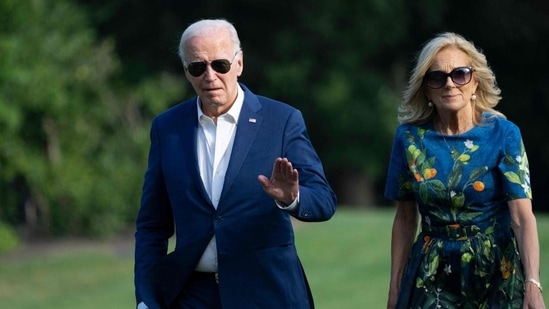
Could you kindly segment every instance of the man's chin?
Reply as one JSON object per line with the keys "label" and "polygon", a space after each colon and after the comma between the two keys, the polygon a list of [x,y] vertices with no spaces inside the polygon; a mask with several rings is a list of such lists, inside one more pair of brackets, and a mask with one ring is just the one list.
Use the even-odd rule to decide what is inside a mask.
{"label": "man's chin", "polygon": [[201,97],[200,99],[202,106],[210,110],[216,110],[225,105],[227,104],[221,99],[223,98],[216,96],[204,96],[206,97]]}

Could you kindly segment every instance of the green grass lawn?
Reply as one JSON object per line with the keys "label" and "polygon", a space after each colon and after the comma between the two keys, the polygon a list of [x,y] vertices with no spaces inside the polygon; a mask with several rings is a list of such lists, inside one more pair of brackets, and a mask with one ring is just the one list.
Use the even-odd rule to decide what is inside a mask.
{"label": "green grass lawn", "polygon": [[[86,242],[75,246],[59,246],[44,253],[37,250],[23,250],[17,253],[0,256],[0,307],[14,309],[49,309],[134,308],[132,273],[133,264],[131,248],[127,244],[119,248],[119,242],[109,243]],[[390,255],[390,233],[393,211],[389,209],[381,211],[359,211],[339,210],[332,220],[322,223],[302,223],[297,226],[296,233],[299,253],[309,278],[318,309],[385,308],[389,275]],[[542,251],[542,282],[549,285],[549,216],[538,215],[538,226]]]}
{"label": "green grass lawn", "polygon": [[392,211],[361,212],[339,211],[330,221],[321,223],[308,223],[297,228],[297,246],[310,282],[318,309],[349,308],[385,308],[390,268],[390,236],[393,217]]}

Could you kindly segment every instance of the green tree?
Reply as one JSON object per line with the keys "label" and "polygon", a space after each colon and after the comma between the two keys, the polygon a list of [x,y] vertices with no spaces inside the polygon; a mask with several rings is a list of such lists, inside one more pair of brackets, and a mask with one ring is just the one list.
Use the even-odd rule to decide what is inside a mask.
{"label": "green tree", "polygon": [[[424,42],[441,31],[455,31],[476,42],[486,53],[497,75],[505,97],[500,108],[523,129],[527,149],[535,170],[547,171],[548,165],[544,159],[549,146],[538,126],[549,114],[545,72],[548,67],[546,38],[549,34],[549,8],[546,2],[537,0],[487,0],[483,1],[397,0],[298,1],[288,0],[219,0],[202,2],[163,0],[152,3],[127,0],[95,1],[79,0],[90,12],[96,29],[105,37],[113,36],[116,40],[126,80],[138,81],[156,71],[166,71],[182,75],[181,66],[174,52],[180,32],[190,23],[201,18],[225,17],[235,24],[242,40],[245,56],[245,70],[241,80],[258,93],[269,95],[301,108],[308,124],[309,131],[342,204],[371,205],[387,203],[382,197],[392,133],[396,125],[396,112],[414,56]],[[537,205],[545,205],[543,172],[532,174]]]}
{"label": "green tree", "polygon": [[88,24],[85,12],[68,1],[14,0],[1,0],[0,5],[0,54],[3,62],[0,73],[0,220],[15,225],[21,224],[31,233],[58,234],[75,233],[105,235],[123,227],[134,218],[137,207],[148,142],[148,125],[151,115],[163,109],[177,96],[181,95],[180,81],[167,74],[142,79],[138,84],[131,85],[117,78],[122,70],[116,54],[114,41],[108,38],[98,41],[95,32]]}
{"label": "green tree", "polygon": [[273,33],[269,44],[260,54],[261,60],[269,59],[264,68],[264,77],[269,87],[264,91],[300,108],[305,115],[314,143],[322,158],[327,172],[337,192],[341,203],[354,206],[377,206],[376,184],[386,171],[386,159],[391,146],[392,134],[396,125],[396,110],[400,97],[399,92],[404,76],[402,63],[399,59],[397,44],[406,35],[404,1],[365,1],[357,0],[341,2],[327,1],[311,1],[297,2],[288,8],[288,3],[277,8],[269,7],[269,10],[278,9],[280,14],[285,14],[288,22],[283,24]]}
{"label": "green tree", "polygon": [[[396,107],[399,101],[402,81],[406,74],[402,64],[407,62],[399,54],[398,43],[406,36],[406,1],[373,1],[351,0],[343,2],[323,1],[237,1],[193,2],[163,1],[153,5],[124,0],[112,0],[108,5],[88,4],[82,3],[95,12],[94,20],[105,35],[109,33],[117,38],[117,42],[125,42],[120,48],[127,65],[138,62],[147,67],[176,72],[171,60],[154,58],[155,53],[172,46],[180,33],[188,24],[200,18],[217,17],[226,18],[235,24],[241,37],[245,58],[245,69],[241,80],[256,92],[277,98],[301,109],[306,119],[312,139],[324,163],[326,171],[343,204],[366,206],[376,205],[378,196],[376,185],[385,173],[387,156],[396,122]],[[142,44],[144,32],[151,48],[146,50],[135,48]],[[129,22],[133,20],[147,20],[146,24]],[[128,32],[129,23],[135,28]],[[168,40],[166,34],[172,35]]]}

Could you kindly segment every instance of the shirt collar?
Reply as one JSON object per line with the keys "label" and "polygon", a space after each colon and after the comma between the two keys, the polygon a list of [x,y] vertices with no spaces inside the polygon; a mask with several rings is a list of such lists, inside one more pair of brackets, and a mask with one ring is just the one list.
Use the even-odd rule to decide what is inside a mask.
{"label": "shirt collar", "polygon": [[[237,92],[237,96],[235,101],[229,110],[224,114],[220,115],[220,117],[225,116],[225,115],[230,116],[234,121],[236,125],[238,122],[239,117],[243,104],[244,96],[244,92],[242,88],[238,84]],[[200,99],[198,96],[196,101],[197,107],[197,115],[199,123],[202,117],[207,117],[203,112],[200,105]]]}

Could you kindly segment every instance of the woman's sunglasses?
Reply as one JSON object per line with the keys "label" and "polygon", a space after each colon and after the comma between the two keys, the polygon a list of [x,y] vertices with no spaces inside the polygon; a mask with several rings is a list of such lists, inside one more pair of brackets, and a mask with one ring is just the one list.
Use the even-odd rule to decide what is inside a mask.
{"label": "woman's sunglasses", "polygon": [[426,73],[424,77],[424,81],[427,87],[434,89],[438,89],[443,87],[446,83],[449,76],[453,83],[458,86],[462,86],[469,83],[472,78],[472,74],[474,70],[472,67],[459,67],[454,69],[448,73],[441,71],[433,71]]}
{"label": "woman's sunglasses", "polygon": [[[201,76],[206,70],[208,65],[208,61],[203,61],[199,62],[192,62],[187,65],[186,69],[192,76],[197,77]],[[226,59],[218,59],[212,61],[209,63],[213,70],[219,73],[224,74],[230,71],[232,62]],[[236,56],[238,52],[237,51],[233,57],[233,61]]]}

